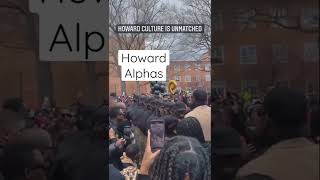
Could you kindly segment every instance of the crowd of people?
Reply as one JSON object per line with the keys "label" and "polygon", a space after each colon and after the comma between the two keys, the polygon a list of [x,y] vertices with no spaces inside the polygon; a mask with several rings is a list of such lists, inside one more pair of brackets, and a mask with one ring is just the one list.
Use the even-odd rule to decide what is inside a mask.
{"label": "crowd of people", "polygon": [[65,108],[57,108],[46,100],[39,109],[28,109],[20,98],[12,98],[5,101],[0,110],[0,180],[86,180],[90,179],[103,180],[108,176],[107,170],[106,139],[106,131],[108,115],[108,110],[107,103],[97,107],[84,105],[79,102],[73,104],[69,107]]}
{"label": "crowd of people", "polygon": [[232,92],[227,92],[225,96],[214,96],[212,101],[213,111],[213,126],[212,135],[214,139],[213,144],[214,159],[213,172],[213,179],[220,180],[228,179],[255,180],[284,180],[288,179],[293,180],[305,179],[314,180],[319,179],[319,135],[320,131],[319,127],[319,99],[315,96],[307,96],[298,90],[282,87],[275,87],[258,96],[253,96],[246,92],[241,94]]}
{"label": "crowd of people", "polygon": [[[185,96],[181,97],[148,95],[134,96],[131,101],[125,103],[117,100],[117,98],[110,99],[109,140],[109,179],[123,179],[130,180],[157,179],[161,180],[188,179],[202,180],[211,179],[211,110],[210,103],[207,92],[200,90],[195,90],[191,97]],[[150,129],[151,120],[163,120],[165,129],[165,144],[163,148],[153,152],[150,143],[151,140]],[[126,127],[130,127],[130,131],[125,131]],[[128,158],[131,165],[127,164]]]}
{"label": "crowd of people", "polygon": [[[210,179],[221,180],[299,180],[303,179],[312,180],[319,180],[319,144],[320,138],[319,119],[319,103],[318,99],[289,88],[274,88],[262,95],[256,97],[246,93],[225,92],[225,95],[209,94],[205,90],[197,89],[190,94],[172,95],[154,95],[150,94],[129,96],[117,96],[112,92],[109,100],[98,106],[91,106],[85,105],[79,101],[66,108],[59,108],[45,100],[41,108],[32,110],[25,106],[22,100],[18,98],[7,99],[2,106],[0,112],[0,180],[100,180],[108,178],[114,180],[143,180],[147,179],[172,180],[206,180]],[[152,149],[152,135],[150,130],[151,120],[161,120],[164,124],[164,147],[157,149]]]}

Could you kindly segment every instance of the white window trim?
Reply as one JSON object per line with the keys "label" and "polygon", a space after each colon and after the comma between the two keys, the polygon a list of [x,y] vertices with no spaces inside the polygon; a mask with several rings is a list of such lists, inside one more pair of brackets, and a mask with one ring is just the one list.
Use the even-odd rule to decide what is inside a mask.
{"label": "white window trim", "polygon": [[[192,77],[190,75],[186,75],[185,78],[185,82],[192,82]],[[190,81],[187,80],[187,76],[189,80],[189,76],[190,77]]]}
{"label": "white window trim", "polygon": [[[304,42],[304,52],[303,56],[304,62],[308,62],[306,63],[313,62],[319,62],[319,43],[316,41],[311,41],[309,42]],[[314,45],[313,49],[314,53],[314,57],[307,57],[306,54],[307,56],[306,51],[306,47],[308,44],[310,49],[311,45]]]}
{"label": "white window trim", "polygon": [[[177,81],[181,81],[181,76],[179,75],[175,75],[175,80]],[[177,79],[177,77],[178,77],[178,78]]]}
{"label": "white window trim", "polygon": [[[239,56],[240,62],[240,64],[257,64],[257,60],[258,62],[257,57],[257,46],[255,45],[241,45],[239,50],[240,52]],[[244,48],[248,49],[250,47],[255,47],[255,55],[252,57],[256,60],[253,62],[243,62],[242,59],[243,57],[241,51],[242,53],[242,48]]]}
{"label": "white window trim", "polygon": [[[224,65],[224,46],[218,46],[215,48],[220,48],[221,50],[221,56],[222,62],[221,63],[217,63],[213,62],[213,65]],[[215,58],[214,56],[213,58]]]}

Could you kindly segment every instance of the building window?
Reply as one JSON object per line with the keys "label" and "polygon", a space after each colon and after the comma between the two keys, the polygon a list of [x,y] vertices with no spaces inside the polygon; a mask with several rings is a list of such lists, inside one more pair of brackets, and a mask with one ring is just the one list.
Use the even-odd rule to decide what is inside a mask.
{"label": "building window", "polygon": [[180,66],[178,65],[174,65],[174,71],[180,71]]}
{"label": "building window", "polygon": [[287,26],[288,24],[288,9],[286,8],[271,8],[271,12],[272,20],[273,24],[272,22],[271,27],[277,28],[281,28],[281,24],[283,26]]}
{"label": "building window", "polygon": [[205,64],[205,71],[210,71],[211,69],[211,64]]}
{"label": "building window", "polygon": [[196,75],[196,82],[200,82],[201,80],[201,76],[200,75]]}
{"label": "building window", "polygon": [[253,9],[240,9],[240,11],[239,9],[237,13],[238,15],[238,20],[240,28],[240,30],[243,30],[248,28],[252,29],[250,28],[256,28],[256,24],[254,18],[251,18],[255,16],[255,10]]}
{"label": "building window", "polygon": [[254,45],[244,45],[246,46],[241,46],[240,49],[240,64],[255,64],[257,63],[256,50],[256,46]]}
{"label": "building window", "polygon": [[226,86],[225,81],[221,80],[214,80],[212,85],[213,87],[213,95],[217,96],[222,95],[224,95],[225,90]]}
{"label": "building window", "polygon": [[319,9],[317,8],[303,8],[302,11],[301,20],[301,24],[302,24],[304,28],[318,28],[319,26]]}
{"label": "building window", "polygon": [[181,77],[177,75],[176,74],[175,79],[176,81],[180,81],[181,79]]}
{"label": "building window", "polygon": [[218,46],[214,48],[213,49],[213,63],[216,64],[223,64],[224,62],[224,50],[223,46]]}
{"label": "building window", "polygon": [[196,71],[197,70],[201,70],[201,64],[200,63],[196,63],[195,66]]}
{"label": "building window", "polygon": [[319,46],[318,42],[308,42],[304,43],[304,61],[307,62],[315,62],[319,61]]}
{"label": "building window", "polygon": [[209,81],[211,81],[211,75],[210,74],[206,74],[205,76],[205,80],[208,82]]}
{"label": "building window", "polygon": [[248,91],[253,94],[256,94],[257,92],[258,85],[258,81],[256,80],[243,80],[241,85],[241,89],[244,91]]}
{"label": "building window", "polygon": [[216,11],[215,15],[213,17],[214,24],[213,26],[215,31],[222,31],[223,29],[223,16],[221,11]]}
{"label": "building window", "polygon": [[189,64],[185,64],[184,66],[185,70],[190,70],[190,66],[191,67]]}
{"label": "building window", "polygon": [[191,76],[190,75],[186,75],[185,78],[185,82],[192,82]]}
{"label": "building window", "polygon": [[185,87],[185,90],[189,92],[193,91],[192,90],[192,88],[190,87]]}
{"label": "building window", "polygon": [[288,45],[286,44],[273,44],[272,46],[273,62],[276,63],[287,63],[288,61]]}

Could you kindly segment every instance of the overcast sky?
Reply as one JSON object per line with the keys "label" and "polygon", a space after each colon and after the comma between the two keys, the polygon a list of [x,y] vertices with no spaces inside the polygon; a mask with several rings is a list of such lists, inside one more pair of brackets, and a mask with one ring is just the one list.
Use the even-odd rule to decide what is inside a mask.
{"label": "overcast sky", "polygon": [[181,5],[182,5],[182,4],[181,0],[162,0],[162,2],[168,3],[173,5],[177,5],[175,6],[178,7]]}

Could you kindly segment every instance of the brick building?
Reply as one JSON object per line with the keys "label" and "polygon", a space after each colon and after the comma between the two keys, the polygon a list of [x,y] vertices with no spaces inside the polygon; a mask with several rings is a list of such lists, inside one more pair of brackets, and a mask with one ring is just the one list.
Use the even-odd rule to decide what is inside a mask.
{"label": "brick building", "polygon": [[82,62],[44,62],[39,60],[37,44],[38,40],[38,25],[36,16],[30,13],[28,9],[28,0],[5,0],[0,2],[0,60],[0,81],[1,85],[0,92],[0,105],[6,98],[15,97],[21,97],[27,105],[34,106],[38,106],[44,96],[48,96],[56,102],[57,106],[67,106],[74,102],[76,96],[80,91],[83,95],[83,102],[93,104],[100,104],[107,93],[107,66],[106,62],[94,62],[90,63]]}
{"label": "brick building", "polygon": [[[215,16],[213,59],[213,87],[217,92],[222,92],[226,89],[240,90],[250,88],[254,93],[267,87],[275,84],[309,90],[319,91],[319,43],[318,39],[319,17],[318,1],[314,0],[298,1],[299,0],[287,1],[278,1],[246,0],[241,2],[233,0],[228,0],[224,1],[216,1],[215,6],[216,13]],[[261,18],[256,12],[267,15],[271,19]]]}
{"label": "brick building", "polygon": [[168,74],[169,80],[176,80],[179,87],[184,90],[193,90],[196,88],[202,88],[209,92],[210,92],[211,86],[211,66],[210,59],[208,53],[205,53],[199,60],[189,61],[191,60],[185,61],[187,60],[177,60],[171,61],[169,66],[168,68],[169,76]]}
{"label": "brick building", "polygon": [[[210,74],[211,70],[211,66],[208,54],[206,53],[198,60],[189,61],[191,60],[171,60],[170,64],[167,68],[167,82],[170,80],[176,80],[178,87],[184,90],[192,90],[196,88],[203,88],[209,92],[211,87],[211,76]],[[120,68],[116,63],[112,55],[110,55],[109,68],[109,93],[116,92],[117,95],[121,95],[121,86],[124,84],[121,84],[119,68]],[[138,87],[140,87],[140,93],[150,93],[150,87],[149,82],[126,82],[126,94],[131,95],[134,93],[138,93]]]}

